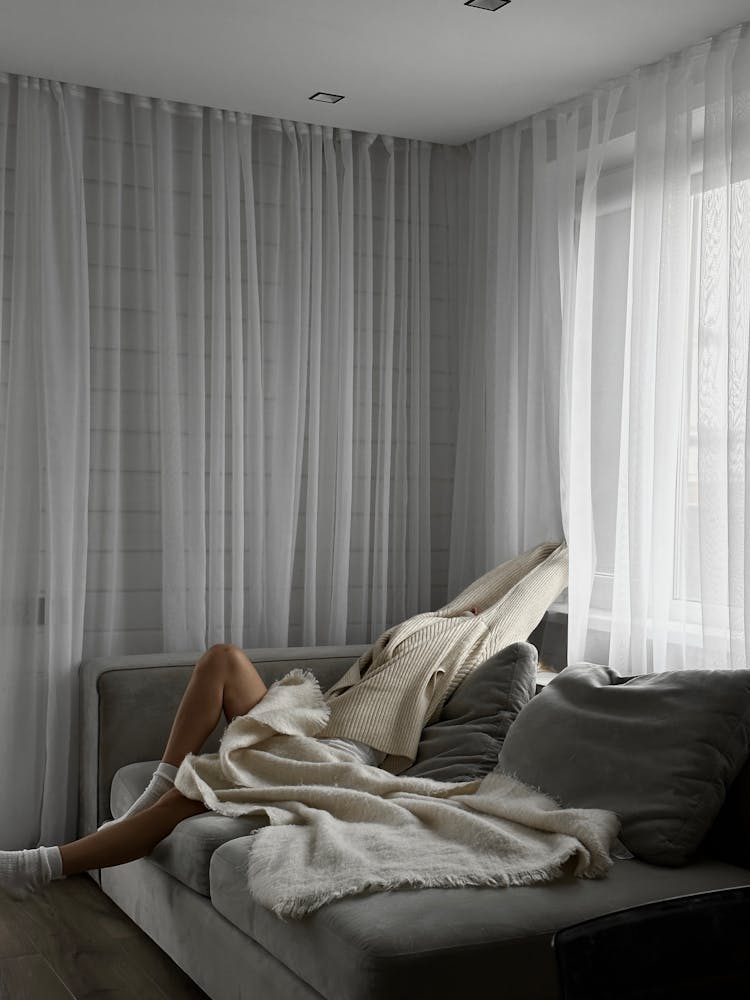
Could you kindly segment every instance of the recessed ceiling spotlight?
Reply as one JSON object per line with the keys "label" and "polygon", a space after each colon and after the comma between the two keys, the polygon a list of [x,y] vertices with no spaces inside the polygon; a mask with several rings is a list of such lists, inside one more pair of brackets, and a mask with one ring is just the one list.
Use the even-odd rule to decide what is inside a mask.
{"label": "recessed ceiling spotlight", "polygon": [[343,99],[344,99],[343,95],[339,95],[323,92],[317,92],[308,99],[328,103],[336,103]]}
{"label": "recessed ceiling spotlight", "polygon": [[464,5],[491,11],[497,11],[511,2],[511,0],[466,0]]}

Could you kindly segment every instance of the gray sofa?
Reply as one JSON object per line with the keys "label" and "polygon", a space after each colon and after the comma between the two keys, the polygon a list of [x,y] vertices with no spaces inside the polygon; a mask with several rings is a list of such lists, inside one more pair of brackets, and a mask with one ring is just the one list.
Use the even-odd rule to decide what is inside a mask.
{"label": "gray sofa", "polygon": [[[419,994],[435,1000],[477,995],[493,982],[495,996],[504,1000],[552,1000],[559,996],[551,938],[557,929],[600,915],[653,900],[748,884],[748,870],[704,854],[684,868],[659,867],[633,859],[617,861],[605,880],[585,881],[570,878],[532,887],[405,890],[346,898],[328,905],[302,920],[284,922],[254,902],[245,887],[244,866],[255,820],[225,818],[208,813],[183,821],[149,857],[123,866],[91,872],[105,893],[127,914],[214,1000],[409,1000]],[[86,662],[81,669],[82,767],[79,834],[84,836],[112,815],[120,815],[145,786],[161,755],[175,711],[197,653],[113,657]],[[313,670],[324,689],[340,677],[365,646],[247,651],[267,684],[299,665]],[[221,723],[204,746],[205,752],[216,750],[223,727]]]}

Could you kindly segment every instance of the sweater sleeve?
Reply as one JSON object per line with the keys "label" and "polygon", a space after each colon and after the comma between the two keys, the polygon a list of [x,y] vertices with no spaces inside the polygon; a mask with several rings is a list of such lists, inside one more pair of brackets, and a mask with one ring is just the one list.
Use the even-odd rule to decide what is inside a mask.
{"label": "sweater sleeve", "polygon": [[564,543],[546,542],[503,563],[489,571],[472,583],[450,602],[439,610],[439,614],[448,616],[458,614],[477,606],[480,614],[493,610],[504,597],[521,581],[537,567],[544,564],[554,553],[567,548]]}
{"label": "sweater sleeve", "polygon": [[430,721],[437,717],[443,706],[463,680],[474,668],[510,644],[521,641],[526,641],[541,620],[550,605],[566,586],[568,577],[568,552],[566,544],[562,543],[553,547],[549,545],[539,547],[526,555],[536,554],[536,564],[517,580],[497,603],[487,608],[477,616],[487,627],[487,637],[480,656],[465,660],[456,670],[450,678],[433,710]]}
{"label": "sweater sleeve", "polygon": [[520,636],[509,641],[524,641],[539,623],[551,604],[568,585],[568,550],[566,544],[558,545],[515,583],[499,602],[487,609],[482,615],[490,633],[490,643],[499,642],[487,655],[491,655],[508,642],[503,642],[503,637],[512,633]]}

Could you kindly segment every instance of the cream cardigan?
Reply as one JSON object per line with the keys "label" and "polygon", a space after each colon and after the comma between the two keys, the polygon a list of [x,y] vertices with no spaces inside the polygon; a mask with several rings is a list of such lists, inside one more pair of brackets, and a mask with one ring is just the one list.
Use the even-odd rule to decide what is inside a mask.
{"label": "cream cardigan", "polygon": [[[316,736],[351,739],[366,743],[387,754],[381,768],[398,775],[414,762],[423,726],[437,718],[446,700],[473,669],[507,645],[527,639],[550,605],[567,584],[568,555],[566,544],[545,543],[495,568],[469,586],[451,602],[436,611],[419,614],[387,630],[365,654],[324,695],[332,710],[327,725]],[[455,617],[477,606],[478,614],[467,617]]]}

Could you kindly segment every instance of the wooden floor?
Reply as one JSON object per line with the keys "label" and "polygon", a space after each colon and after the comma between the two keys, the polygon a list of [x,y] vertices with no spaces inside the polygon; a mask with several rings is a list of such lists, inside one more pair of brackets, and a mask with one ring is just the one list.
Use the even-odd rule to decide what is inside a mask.
{"label": "wooden floor", "polygon": [[0,1000],[126,1000],[208,1000],[207,996],[104,894],[90,877],[84,874],[53,882],[44,891],[17,902],[0,893]]}

